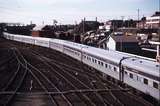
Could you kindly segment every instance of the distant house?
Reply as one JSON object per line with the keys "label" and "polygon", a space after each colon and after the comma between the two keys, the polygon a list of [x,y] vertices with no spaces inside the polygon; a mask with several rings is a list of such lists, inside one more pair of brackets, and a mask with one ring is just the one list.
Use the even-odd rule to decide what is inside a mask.
{"label": "distant house", "polygon": [[54,37],[54,29],[53,31],[50,27],[43,25],[39,26],[35,26],[32,31],[32,36],[37,37]]}
{"label": "distant house", "polygon": [[41,36],[41,34],[40,34],[42,30],[45,26],[41,26],[43,25],[39,26],[35,26],[32,31],[32,36],[37,37]]}
{"label": "distant house", "polygon": [[110,31],[112,28],[111,21],[108,21],[99,26],[99,30]]}
{"label": "distant house", "polygon": [[104,49],[113,50],[125,52],[132,53],[138,53],[140,50],[140,48],[138,44],[138,39],[137,41],[136,36],[128,36],[122,35],[116,34],[118,35],[109,35],[108,38],[103,39],[103,40],[98,43],[99,47]]}
{"label": "distant house", "polygon": [[155,29],[159,28],[160,18],[160,12],[155,12],[155,14],[153,14],[153,15],[148,17],[144,17],[138,22],[137,23],[137,28],[138,28],[145,29],[143,28],[148,29],[153,29],[157,28]]}
{"label": "distant house", "polygon": [[151,16],[152,17],[147,17],[146,20],[146,24],[148,28],[159,28],[160,18],[160,12],[154,12],[156,13]]}

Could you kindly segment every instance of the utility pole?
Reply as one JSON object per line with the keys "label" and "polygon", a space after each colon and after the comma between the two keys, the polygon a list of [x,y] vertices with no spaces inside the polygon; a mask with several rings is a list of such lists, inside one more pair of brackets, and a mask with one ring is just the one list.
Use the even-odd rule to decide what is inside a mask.
{"label": "utility pole", "polygon": [[129,16],[127,22],[128,20],[127,24],[128,23],[127,27],[129,28],[130,27],[130,23],[131,21]]}
{"label": "utility pole", "polygon": [[139,12],[140,10],[139,9],[137,10],[138,14],[138,30],[139,28]]}
{"label": "utility pole", "polygon": [[77,25],[77,21],[75,19],[75,25]]}
{"label": "utility pole", "polygon": [[[157,29],[160,29],[160,15],[159,18],[159,28]],[[160,11],[160,0],[159,1],[159,13]],[[159,32],[159,41],[160,39],[160,30]]]}
{"label": "utility pole", "polygon": [[[124,28],[123,30],[124,24],[124,16],[121,16],[122,20],[122,25],[123,35],[122,36],[124,36]],[[122,53],[123,50],[123,44],[122,37],[121,38],[121,42],[120,47]]]}
{"label": "utility pole", "polygon": [[85,31],[85,16],[82,22],[83,22],[83,35]]}
{"label": "utility pole", "polygon": [[31,26],[33,24],[31,19],[30,24]]}
{"label": "utility pole", "polygon": [[122,20],[122,28],[124,25],[124,16],[121,16]]}
{"label": "utility pole", "polygon": [[[160,62],[159,60],[160,56],[160,45],[157,45],[157,58],[159,59],[156,59]],[[159,21],[158,24],[159,22],[158,29],[158,35],[159,39],[158,37],[159,41],[158,41],[160,44],[160,15],[159,17]],[[160,12],[160,0],[159,1],[159,11],[157,12]],[[160,71],[159,74],[160,76]]]}
{"label": "utility pole", "polygon": [[144,18],[144,14],[143,16],[143,21],[142,19],[143,23],[143,30],[144,28],[146,18],[145,20]]}
{"label": "utility pole", "polygon": [[159,1],[159,13],[160,11],[160,0]]}

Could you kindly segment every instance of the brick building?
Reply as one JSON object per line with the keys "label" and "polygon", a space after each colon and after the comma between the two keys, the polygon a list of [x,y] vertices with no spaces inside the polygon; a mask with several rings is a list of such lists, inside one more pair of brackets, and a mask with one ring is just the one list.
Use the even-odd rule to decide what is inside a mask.
{"label": "brick building", "polygon": [[54,37],[54,30],[51,29],[44,25],[40,25],[42,26],[37,26],[33,28],[32,32],[32,36],[37,37]]}

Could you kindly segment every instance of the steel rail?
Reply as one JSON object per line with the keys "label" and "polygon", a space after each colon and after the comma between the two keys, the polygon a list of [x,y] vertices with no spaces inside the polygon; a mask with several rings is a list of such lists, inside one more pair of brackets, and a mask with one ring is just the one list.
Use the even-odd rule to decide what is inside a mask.
{"label": "steel rail", "polygon": [[[120,91],[127,92],[131,90],[132,89],[126,89],[122,90],[118,89],[97,89],[91,90],[85,89],[87,90],[83,89],[78,89],[80,90],[71,90],[59,92],[33,92],[32,94],[46,94],[59,95],[64,94],[77,93],[82,93],[95,92],[105,92],[116,91]],[[15,93],[11,91],[8,91],[4,92],[0,92],[0,94],[11,94]],[[31,94],[30,92],[25,92],[27,93],[21,92],[16,92],[16,94]]]}
{"label": "steel rail", "polygon": [[[16,49],[17,51],[25,62],[28,66],[27,68],[26,66],[26,68],[38,82],[45,91],[46,92],[48,92],[47,88],[46,88],[36,76],[32,71],[32,70],[29,69],[30,64],[29,64],[20,52],[20,51]],[[54,106],[58,104],[54,101],[54,99],[50,94],[49,96]],[[21,63],[20,63],[20,64],[24,65]]]}
{"label": "steel rail", "polygon": [[[16,94],[16,93],[21,86],[23,82],[26,75],[27,75],[27,71],[25,68],[25,70],[22,76],[21,75],[21,80],[18,80],[19,82],[14,90],[14,93],[8,97],[8,98],[3,104],[4,106],[8,106],[13,98]],[[14,55],[15,55],[18,62],[20,62],[20,61],[14,51],[13,50]],[[18,74],[19,71],[20,73],[20,68],[18,68],[18,71],[15,77],[14,76],[14,80],[15,78]],[[9,87],[9,85],[7,85],[7,87],[3,90],[7,90]],[[27,67],[27,64],[25,64],[25,67]],[[13,81],[12,82],[13,84]],[[11,83],[10,84],[11,86]]]}

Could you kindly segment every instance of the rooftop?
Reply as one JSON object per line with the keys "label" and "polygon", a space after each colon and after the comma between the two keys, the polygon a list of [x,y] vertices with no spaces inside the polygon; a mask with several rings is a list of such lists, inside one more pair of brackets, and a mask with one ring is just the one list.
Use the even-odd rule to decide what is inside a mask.
{"label": "rooftop", "polygon": [[38,25],[34,27],[33,30],[35,31],[39,31],[43,29],[46,25]]}
{"label": "rooftop", "polygon": [[127,36],[123,35],[119,36],[118,35],[114,36],[116,35],[111,35],[112,38],[117,42],[137,42],[139,41],[135,38],[137,37],[133,35],[134,36]]}
{"label": "rooftop", "polygon": [[156,13],[151,16],[151,17],[160,16],[160,11],[156,11],[158,12],[154,12]]}

